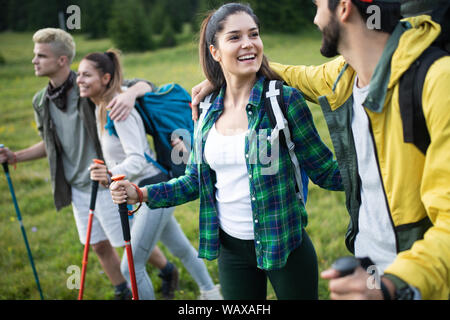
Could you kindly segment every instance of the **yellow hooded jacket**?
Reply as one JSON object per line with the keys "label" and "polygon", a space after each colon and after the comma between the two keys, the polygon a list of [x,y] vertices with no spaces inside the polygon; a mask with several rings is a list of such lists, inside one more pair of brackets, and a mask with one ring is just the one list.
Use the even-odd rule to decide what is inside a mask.
{"label": "yellow hooded jacket", "polygon": [[[370,130],[373,137],[385,198],[395,232],[398,255],[392,264],[385,270],[385,274],[398,286],[409,284],[420,290],[423,299],[448,299],[450,292],[450,57],[446,56],[436,61],[430,68],[425,79],[423,93],[423,110],[431,141],[425,157],[413,144],[404,142],[401,118],[399,108],[399,80],[406,70],[437,37],[441,30],[439,24],[433,22],[430,17],[425,15],[401,20],[390,37],[372,77],[368,96],[363,104],[370,120]],[[351,128],[353,96],[352,91],[356,73],[346,62],[342,56],[319,66],[286,66],[271,62],[271,67],[280,74],[288,84],[301,90],[308,100],[320,104],[327,122],[341,172],[346,193],[346,205],[351,217],[346,239],[347,248],[353,252],[354,239],[358,231],[358,215],[360,203],[360,189],[355,150]]]}

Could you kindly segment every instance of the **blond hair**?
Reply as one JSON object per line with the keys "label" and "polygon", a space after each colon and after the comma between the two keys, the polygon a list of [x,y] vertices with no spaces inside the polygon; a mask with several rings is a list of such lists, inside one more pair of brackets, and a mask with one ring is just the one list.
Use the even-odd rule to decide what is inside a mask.
{"label": "blond hair", "polygon": [[72,36],[64,30],[55,28],[45,28],[37,31],[33,36],[33,43],[46,43],[50,45],[54,54],[58,56],[67,56],[70,65],[75,57],[75,52],[76,48],[74,40]]}

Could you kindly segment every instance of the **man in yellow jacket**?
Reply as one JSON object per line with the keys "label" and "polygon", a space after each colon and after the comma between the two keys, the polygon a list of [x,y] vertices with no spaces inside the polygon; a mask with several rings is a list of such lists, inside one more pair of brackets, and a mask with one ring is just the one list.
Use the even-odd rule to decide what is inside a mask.
{"label": "man in yellow jacket", "polygon": [[[278,72],[289,85],[300,89],[308,100],[320,104],[329,128],[346,192],[346,205],[351,217],[346,239],[347,248],[358,257],[369,257],[383,275],[378,285],[371,286],[368,272],[359,267],[352,275],[340,278],[336,270],[331,269],[323,272],[322,277],[328,280],[332,299],[449,299],[450,289],[450,56],[440,58],[431,66],[425,79],[422,100],[424,116],[431,140],[425,155],[413,144],[404,142],[402,124],[399,108],[399,82],[402,75],[422,53],[440,34],[440,25],[432,21],[429,16],[417,16],[399,22],[399,0],[315,0],[317,11],[314,21],[323,34],[321,53],[328,57],[341,56],[320,66],[288,66],[272,63],[271,67]],[[193,105],[197,104],[209,89],[205,82],[193,88]],[[382,15],[372,20],[370,15],[364,15],[370,5],[376,6],[372,13]]]}
{"label": "man in yellow jacket", "polygon": [[317,12],[314,22],[323,33],[321,53],[329,58],[341,54],[336,60],[315,67],[271,65],[289,85],[299,88],[309,100],[320,103],[330,131],[346,190],[347,208],[352,218],[346,238],[347,247],[358,257],[369,256],[384,274],[380,283],[384,290],[373,290],[366,284],[369,276],[361,267],[352,275],[338,279],[336,270],[331,269],[323,272],[322,277],[330,280],[331,297],[335,299],[400,298],[448,299],[450,284],[450,96],[450,57],[446,56],[436,61],[429,70],[424,83],[423,98],[423,110],[431,141],[425,156],[413,144],[404,142],[401,116],[399,110],[399,82],[402,75],[440,33],[440,26],[432,21],[428,15],[406,19],[389,30],[389,21],[383,21],[385,30],[370,29],[369,20],[362,17],[357,7],[359,1],[381,6],[381,14],[389,14],[396,1],[346,0],[316,0]]}

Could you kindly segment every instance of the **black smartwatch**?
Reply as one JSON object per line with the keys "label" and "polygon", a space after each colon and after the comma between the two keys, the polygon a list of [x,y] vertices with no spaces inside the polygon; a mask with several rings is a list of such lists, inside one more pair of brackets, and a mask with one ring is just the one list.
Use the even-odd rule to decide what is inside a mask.
{"label": "black smartwatch", "polygon": [[[391,274],[384,274],[383,278],[384,277],[392,281],[395,287],[395,296],[390,298],[393,300],[408,300],[421,299],[421,294],[419,290],[414,287],[403,281],[399,278]],[[387,300],[388,297],[385,295],[383,290],[382,288],[384,298]],[[383,288],[383,285],[380,286]]]}

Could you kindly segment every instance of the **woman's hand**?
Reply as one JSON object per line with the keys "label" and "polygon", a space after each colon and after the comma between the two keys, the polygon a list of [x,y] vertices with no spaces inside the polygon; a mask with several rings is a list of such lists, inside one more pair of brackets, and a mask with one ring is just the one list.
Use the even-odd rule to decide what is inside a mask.
{"label": "woman's hand", "polygon": [[214,90],[214,88],[212,84],[207,80],[205,80],[200,83],[194,87],[193,87],[191,91],[192,99],[192,119],[197,122],[199,116],[197,107],[204,98]]}
{"label": "woman's hand", "polygon": [[94,163],[89,167],[91,180],[97,181],[103,185],[103,186],[107,187],[109,183],[109,179],[108,172],[106,165],[97,163]]}
{"label": "woman's hand", "polygon": [[127,180],[122,180],[120,181],[114,181],[110,186],[110,190],[113,201],[116,204],[128,203],[129,204],[136,204],[139,199],[137,191],[133,185]]}

